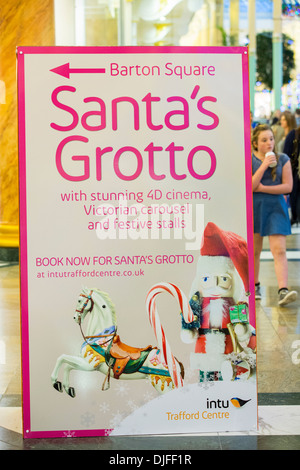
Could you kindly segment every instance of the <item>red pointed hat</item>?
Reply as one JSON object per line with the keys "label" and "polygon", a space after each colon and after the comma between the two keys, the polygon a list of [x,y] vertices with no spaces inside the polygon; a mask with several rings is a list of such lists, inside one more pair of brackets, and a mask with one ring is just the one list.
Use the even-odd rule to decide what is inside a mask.
{"label": "red pointed hat", "polygon": [[218,226],[211,222],[206,225],[204,232],[200,252],[201,256],[220,256],[229,257],[232,261],[243,282],[246,293],[249,292],[248,258],[248,250],[246,241],[240,236],[232,232],[221,230]]}

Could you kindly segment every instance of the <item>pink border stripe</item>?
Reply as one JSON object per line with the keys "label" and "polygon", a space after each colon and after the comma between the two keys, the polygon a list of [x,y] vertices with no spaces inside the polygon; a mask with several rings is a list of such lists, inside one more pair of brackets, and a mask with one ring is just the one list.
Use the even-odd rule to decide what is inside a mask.
{"label": "pink border stripe", "polygon": [[18,80],[18,98],[19,118],[18,122],[19,130],[19,203],[20,213],[19,217],[20,223],[20,287],[21,309],[21,328],[22,350],[22,373],[23,411],[23,433],[26,429],[30,429],[30,391],[29,368],[29,339],[28,304],[28,285],[27,262],[27,221],[26,198],[26,147],[25,124],[25,88],[24,65],[24,54],[18,54],[18,62],[17,66]]}
{"label": "pink border stripe", "polygon": [[31,54],[98,54],[96,53],[122,54],[139,53],[143,54],[147,53],[156,54],[168,53],[179,54],[193,53],[198,54],[241,54],[248,48],[244,47],[228,47],[178,46],[115,46],[109,47],[93,46],[89,47],[83,46],[76,46],[72,47],[68,46],[31,47],[25,46],[23,47],[18,47],[18,53]]}
{"label": "pink border stripe", "polygon": [[35,438],[66,438],[73,437],[71,438],[86,437],[100,437],[109,436],[113,429],[86,429],[84,430],[78,430],[44,431],[36,431],[24,433],[24,438],[30,438],[28,439]]}
{"label": "pink border stripe", "polygon": [[249,298],[249,319],[252,326],[255,326],[255,306],[254,283],[254,254],[253,231],[253,206],[252,183],[252,167],[251,144],[251,133],[250,110],[249,64],[248,52],[242,55],[243,77],[243,91],[244,113],[244,126],[245,158],[246,188],[247,232],[247,237],[249,264],[249,281],[251,294]]}
{"label": "pink border stripe", "polygon": [[[249,269],[249,282],[251,294],[249,300],[249,320],[251,325],[256,328],[255,292],[254,285],[254,252],[253,207],[252,178],[252,162],[251,139],[250,100],[249,66],[249,56],[244,53],[243,60],[243,88],[244,110],[244,123],[245,145],[245,149],[246,193],[247,217],[247,231],[248,229],[247,238],[248,249]],[[258,404],[257,404],[256,411],[257,429],[258,427]],[[258,393],[258,383],[256,377],[256,398]]]}
{"label": "pink border stripe", "polygon": [[[180,54],[242,54],[242,72],[244,104],[245,143],[247,225],[247,232],[249,255],[249,259],[254,259],[253,240],[252,192],[251,175],[250,126],[248,61],[248,49],[244,47],[124,47],[25,47],[17,47],[18,68],[19,146],[19,181],[20,215],[20,279],[21,301],[21,328],[22,350],[23,424],[23,432],[24,438],[66,437],[73,434],[77,437],[92,436],[108,436],[111,430],[99,429],[94,430],[38,431],[31,432],[30,405],[30,375],[29,352],[29,327],[28,304],[28,276],[27,225],[26,180],[26,169],[25,86],[25,70],[24,66],[25,54],[95,54],[104,53],[115,54],[144,53],[159,54],[165,53]],[[255,325],[255,304],[253,292],[254,280],[254,274],[253,265],[250,265],[250,287],[251,291],[250,304],[251,323]]]}

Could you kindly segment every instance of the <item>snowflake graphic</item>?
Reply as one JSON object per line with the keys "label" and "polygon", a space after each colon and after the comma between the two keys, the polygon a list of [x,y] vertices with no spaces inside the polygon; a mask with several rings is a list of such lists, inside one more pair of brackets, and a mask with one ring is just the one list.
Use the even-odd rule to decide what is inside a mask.
{"label": "snowflake graphic", "polygon": [[100,403],[99,407],[99,411],[104,414],[108,412],[110,410],[110,406],[107,402],[103,402],[101,403]]}
{"label": "snowflake graphic", "polygon": [[150,388],[152,389],[146,391],[143,395],[143,399],[148,402],[149,401],[158,395],[157,394],[157,393],[154,388]]}
{"label": "snowflake graphic", "polygon": [[118,392],[124,395],[127,395],[129,390],[129,385],[125,383],[120,381],[120,382],[117,383]]}
{"label": "snowflake graphic", "polygon": [[63,433],[63,437],[70,438],[76,437],[76,433],[73,431],[67,430],[69,431],[67,431]]}
{"label": "snowflake graphic", "polygon": [[87,412],[82,415],[81,416],[81,424],[85,426],[86,427],[90,427],[95,424],[95,415],[89,412]]}
{"label": "snowflake graphic", "polygon": [[110,422],[109,421],[109,425],[113,428],[117,427],[119,425],[123,418],[123,414],[118,410],[113,416]]}
{"label": "snowflake graphic", "polygon": [[130,411],[134,411],[134,410],[138,409],[138,405],[132,400],[129,400],[127,403],[127,405],[130,410]]}
{"label": "snowflake graphic", "polygon": [[203,390],[207,390],[215,385],[215,382],[213,381],[209,381],[205,382],[202,382],[197,384],[199,387],[205,389]]}

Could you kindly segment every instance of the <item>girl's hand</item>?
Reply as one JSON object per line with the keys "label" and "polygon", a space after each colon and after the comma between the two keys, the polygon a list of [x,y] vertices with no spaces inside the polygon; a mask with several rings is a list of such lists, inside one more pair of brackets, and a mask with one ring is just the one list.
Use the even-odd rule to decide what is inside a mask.
{"label": "girl's hand", "polygon": [[276,157],[274,153],[268,152],[270,153],[267,153],[262,163],[266,168],[272,165],[272,166],[277,165],[277,162]]}

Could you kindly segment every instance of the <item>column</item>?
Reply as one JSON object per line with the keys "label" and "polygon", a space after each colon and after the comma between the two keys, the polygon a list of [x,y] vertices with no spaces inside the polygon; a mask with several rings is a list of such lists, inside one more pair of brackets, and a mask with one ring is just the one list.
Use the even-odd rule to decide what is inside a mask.
{"label": "column", "polygon": [[216,4],[215,0],[210,0],[208,5],[209,9],[208,8],[209,14],[209,37],[208,44],[211,46],[215,46],[216,40]]}
{"label": "column", "polygon": [[283,55],[282,42],[282,21],[281,17],[282,11],[282,0],[273,0],[273,26],[272,45],[273,61],[272,59],[273,79],[273,103],[274,109],[279,109],[282,102],[281,98],[282,78]]}
{"label": "column", "polygon": [[248,24],[249,32],[249,71],[250,93],[250,109],[254,114],[255,104],[255,95],[256,73],[256,18],[255,20],[256,12],[256,0],[249,0]]}
{"label": "column", "polygon": [[74,0],[54,0],[54,10],[55,32],[55,46],[75,46],[75,5]]}
{"label": "column", "polygon": [[215,45],[218,46],[222,46],[223,44],[222,37],[222,33],[220,29],[221,28],[223,28],[223,8],[224,10],[223,0],[216,0],[216,29],[217,27],[216,36],[216,41]]}
{"label": "column", "polygon": [[85,6],[85,0],[75,0],[75,45],[78,46],[85,46],[86,44],[86,27]]}
{"label": "column", "polygon": [[219,28],[223,26],[223,0],[210,0],[208,4],[209,26],[209,32],[208,45],[215,46],[222,46],[222,34]]}
{"label": "column", "polygon": [[119,37],[118,41],[120,46],[130,46],[132,43],[132,0],[120,0],[119,13]]}
{"label": "column", "polygon": [[231,42],[232,46],[238,46],[239,44],[239,0],[230,0],[230,13],[229,11],[230,17],[230,32]]}

